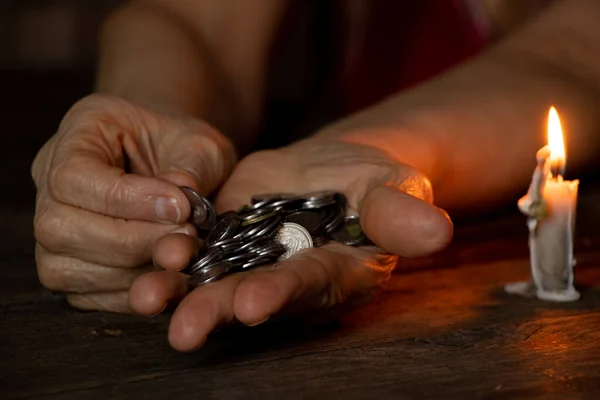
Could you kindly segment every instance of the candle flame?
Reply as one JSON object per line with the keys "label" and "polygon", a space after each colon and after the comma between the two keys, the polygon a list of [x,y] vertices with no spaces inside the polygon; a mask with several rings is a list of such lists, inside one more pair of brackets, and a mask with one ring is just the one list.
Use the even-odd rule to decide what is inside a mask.
{"label": "candle flame", "polygon": [[550,155],[549,160],[553,170],[558,171],[557,175],[563,175],[566,161],[565,148],[562,129],[558,113],[553,105],[550,109],[548,119],[548,145],[550,149]]}

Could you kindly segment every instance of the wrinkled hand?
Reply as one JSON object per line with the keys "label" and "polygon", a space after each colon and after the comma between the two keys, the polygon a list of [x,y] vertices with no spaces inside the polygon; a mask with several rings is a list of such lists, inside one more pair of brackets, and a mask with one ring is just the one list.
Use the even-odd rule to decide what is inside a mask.
{"label": "wrinkled hand", "polygon": [[[446,213],[433,205],[431,185],[425,177],[392,159],[383,151],[363,145],[334,140],[311,138],[280,150],[254,153],[240,162],[219,193],[216,203],[219,212],[234,209],[249,202],[252,195],[260,193],[291,192],[300,194],[320,190],[335,190],[347,195],[349,209],[359,213],[364,232],[379,248],[356,248],[336,243],[303,251],[277,265],[232,275],[209,285],[196,288],[181,301],[171,320],[169,339],[172,346],[179,351],[191,351],[200,347],[209,333],[219,326],[236,321],[252,326],[260,323],[277,313],[333,307],[343,304],[359,304],[367,300],[388,280],[397,260],[397,255],[409,257],[425,255],[445,247],[452,237],[452,224]],[[130,297],[132,309],[144,315],[152,315],[164,308],[167,303],[182,296],[185,276],[177,272],[185,267],[196,250],[197,240],[175,233],[157,241],[154,251],[154,262],[169,271],[153,272],[138,278],[132,287]]]}
{"label": "wrinkled hand", "polygon": [[206,124],[192,119],[177,119],[158,114],[116,98],[94,95],[77,102],[65,116],[57,132],[40,150],[32,166],[32,175],[37,188],[37,198],[34,225],[39,280],[49,289],[66,293],[69,303],[80,309],[100,309],[122,312],[129,312],[128,290],[133,280],[143,273],[154,270],[151,254],[153,241],[169,233],[180,232],[196,235],[192,225],[185,223],[190,213],[189,203],[178,186],[187,185],[206,195],[216,188],[233,167],[236,155],[230,143]]}

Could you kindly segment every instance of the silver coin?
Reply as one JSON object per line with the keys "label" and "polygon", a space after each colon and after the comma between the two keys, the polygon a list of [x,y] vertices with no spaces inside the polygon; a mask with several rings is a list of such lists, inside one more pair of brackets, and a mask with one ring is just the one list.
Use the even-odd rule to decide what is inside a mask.
{"label": "silver coin", "polygon": [[249,261],[245,263],[238,268],[241,270],[248,270],[257,267],[265,265],[270,263],[274,260],[272,260],[266,257],[260,257],[256,258]]}
{"label": "silver coin", "polygon": [[258,194],[253,196],[251,200],[252,204],[255,204],[263,202],[271,202],[288,198],[294,198],[298,196],[292,193],[265,193],[263,194]]}
{"label": "silver coin", "polygon": [[267,214],[272,213],[272,210],[266,207],[265,208],[249,209],[245,210],[241,213],[238,214],[240,219],[245,222],[257,219],[259,217],[263,216]]}
{"label": "silver coin", "polygon": [[320,235],[323,231],[323,222],[321,218],[317,213],[313,212],[302,211],[300,212],[293,213],[286,216],[286,222],[290,222],[298,224],[305,228],[309,233],[312,236]]}
{"label": "silver coin", "polygon": [[271,202],[270,206],[268,207],[275,208],[287,208],[294,207],[294,205],[298,205],[299,206],[304,200],[305,199],[300,196],[292,196],[284,198]]}
{"label": "silver coin", "polygon": [[179,188],[181,189],[186,196],[190,204],[191,208],[191,213],[189,221],[196,226],[200,226],[206,223],[208,216],[209,211],[206,204],[201,196],[193,189],[189,187],[183,186]]}
{"label": "silver coin", "polygon": [[316,247],[321,247],[328,243],[328,240],[326,236],[315,236],[317,237],[313,237],[313,246]]}
{"label": "silver coin", "polygon": [[240,219],[235,211],[229,211],[224,213],[219,216],[219,220],[214,227],[209,233],[205,241],[210,245],[214,243],[218,243],[224,240],[232,238],[238,229],[240,225]]}
{"label": "silver coin", "polygon": [[227,258],[226,258],[221,261],[226,261],[232,263],[232,264],[236,264],[240,262],[245,262],[251,259],[256,257],[256,255],[251,253],[241,253],[239,254],[227,256]]}
{"label": "silver coin", "polygon": [[244,208],[239,211],[242,211],[253,210],[262,208],[266,207],[270,206],[268,205],[274,200],[270,199],[264,199],[266,200],[257,201],[257,202],[250,205],[245,206]]}
{"label": "silver coin", "polygon": [[263,236],[267,238],[271,238],[273,235],[277,233],[282,223],[283,223],[281,218],[280,217],[276,217],[271,220],[270,224],[266,225],[263,229],[257,231],[253,236],[254,237],[258,237]]}
{"label": "silver coin", "polygon": [[321,202],[326,201],[335,200],[335,196],[337,195],[337,192],[328,190],[322,190],[324,191],[320,191],[312,192],[308,193],[303,196],[308,202]]}
{"label": "silver coin", "polygon": [[273,260],[277,260],[281,256],[286,253],[287,249],[284,246],[277,243],[271,243],[271,247],[265,247],[258,249],[253,249],[253,253],[259,256],[265,257],[269,258]]}
{"label": "silver coin", "polygon": [[267,238],[260,236],[255,238],[254,238],[241,246],[235,251],[238,252],[247,252],[252,248],[258,246],[267,240],[269,240]]}
{"label": "silver coin", "polygon": [[336,193],[335,198],[337,203],[342,209],[343,214],[347,213],[346,212],[347,206],[348,201],[346,196],[342,193],[338,193],[340,192]]}
{"label": "silver coin", "polygon": [[256,237],[270,231],[280,223],[280,219],[276,217],[277,218],[270,217],[258,223],[251,225],[247,226],[247,228],[238,232],[234,237],[244,240],[251,240]]}
{"label": "silver coin", "polygon": [[230,244],[231,243],[236,243],[240,244],[242,243],[241,239],[233,237],[231,238],[225,239],[211,244],[210,247],[219,247]]}
{"label": "silver coin", "polygon": [[344,223],[345,213],[342,207],[338,205],[330,208],[321,216],[324,220],[324,230],[329,233],[337,229],[340,225],[343,221]]}
{"label": "silver coin", "polygon": [[203,224],[197,225],[198,228],[202,230],[209,230],[213,229],[217,222],[217,214],[213,206],[209,201],[209,200],[203,197],[202,196],[202,201],[203,201],[206,207],[207,211],[207,216],[206,220]]}
{"label": "silver coin", "polygon": [[218,261],[222,258],[223,254],[218,248],[210,248],[202,254],[198,260],[192,263],[181,272],[191,275],[196,273],[203,268],[208,265],[214,263]]}
{"label": "silver coin", "polygon": [[268,240],[250,248],[249,251],[256,254],[263,254],[281,252],[281,254],[285,253],[286,250],[284,246],[272,240]]}
{"label": "silver coin", "polygon": [[226,261],[222,261],[212,264],[211,264],[200,270],[198,272],[191,276],[191,282],[199,286],[208,284],[213,282],[227,275],[231,268],[231,264]]}
{"label": "silver coin", "polygon": [[313,242],[311,236],[307,230],[299,224],[287,222],[280,228],[276,238],[276,242],[284,246],[287,251],[278,259],[284,260],[289,258],[298,252],[304,249],[313,247]]}
{"label": "silver coin", "polygon": [[221,249],[223,252],[227,248],[240,246],[243,242],[240,238],[233,237],[231,238],[226,239],[216,242],[212,243],[209,247],[217,247]]}

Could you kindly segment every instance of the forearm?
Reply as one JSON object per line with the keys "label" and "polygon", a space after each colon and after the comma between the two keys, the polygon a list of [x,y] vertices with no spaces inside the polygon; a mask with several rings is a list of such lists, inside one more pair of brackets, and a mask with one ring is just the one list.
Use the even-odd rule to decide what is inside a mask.
{"label": "forearm", "polygon": [[106,22],[102,30],[96,88],[98,92],[113,94],[163,112],[193,116],[207,121],[233,140],[237,147],[242,150],[248,147],[256,134],[253,128],[258,116],[241,109],[241,105],[236,100],[229,82],[211,55],[202,37],[191,30],[173,13],[161,6],[148,2],[135,2],[122,8]]}
{"label": "forearm", "polygon": [[[548,108],[553,104],[557,106],[565,132],[569,171],[591,162],[599,147],[594,139],[600,126],[597,110],[600,105],[600,61],[595,50],[600,46],[600,32],[593,17],[600,12],[600,4],[591,0],[570,0],[549,9],[539,20],[474,60],[412,91],[398,95],[355,116],[335,129],[349,139],[384,149],[392,156],[424,172],[432,180],[437,204],[448,209],[464,211],[497,206],[511,200],[526,187],[535,166],[535,152],[546,143],[546,123]],[[378,132],[361,134],[362,126]]]}

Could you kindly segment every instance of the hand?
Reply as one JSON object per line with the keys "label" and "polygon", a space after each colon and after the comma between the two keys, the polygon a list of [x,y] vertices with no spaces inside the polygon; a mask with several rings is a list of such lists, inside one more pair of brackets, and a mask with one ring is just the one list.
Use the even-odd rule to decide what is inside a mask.
{"label": "hand", "polygon": [[206,195],[214,190],[234,166],[235,154],[229,142],[205,123],[191,119],[167,117],[116,98],[94,95],[76,103],[64,118],[57,133],[42,147],[32,165],[32,175],[38,190],[34,224],[36,242],[36,258],[40,282],[51,290],[65,292],[68,302],[76,308],[129,312],[128,289],[137,276],[157,268],[152,265],[151,252],[153,242],[167,233],[178,232],[195,235],[194,227],[186,223],[190,213],[190,205],[178,186],[187,185]]}
{"label": "hand", "polygon": [[[280,150],[255,153],[242,160],[221,190],[216,202],[219,212],[234,209],[249,202],[252,195],[260,193],[285,192],[304,193],[320,190],[336,190],[347,195],[349,208],[359,213],[364,232],[379,248],[356,248],[335,243],[301,252],[278,265],[232,275],[212,284],[194,289],[179,305],[172,318],[169,334],[170,343],[177,350],[190,351],[200,347],[210,332],[222,325],[238,321],[250,326],[259,324],[275,314],[320,308],[333,308],[343,304],[360,304],[366,301],[386,283],[395,265],[398,256],[413,257],[425,255],[445,247],[452,237],[452,224],[446,213],[432,204],[431,184],[424,176],[392,159],[383,151],[361,144],[354,144],[338,139],[324,139],[312,138]],[[131,306],[138,313],[149,315],[159,312],[168,302],[180,297],[185,276],[177,272],[186,266],[197,247],[191,238],[176,234],[166,236],[157,242],[154,251],[154,262],[170,271],[154,272],[138,278],[131,288]]]}

